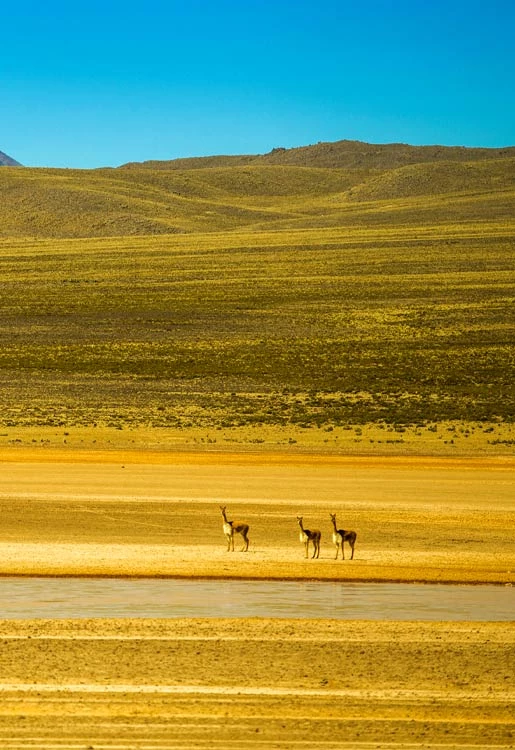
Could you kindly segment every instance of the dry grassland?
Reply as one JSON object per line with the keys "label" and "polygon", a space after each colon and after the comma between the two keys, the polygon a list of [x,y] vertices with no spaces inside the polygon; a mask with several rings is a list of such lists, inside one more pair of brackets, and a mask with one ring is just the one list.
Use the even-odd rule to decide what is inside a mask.
{"label": "dry grassland", "polygon": [[83,437],[94,445],[94,430],[118,430],[126,443],[140,430],[195,448],[202,444],[246,446],[259,442],[281,448],[297,442],[310,449],[378,453],[513,453],[514,377],[512,337],[513,321],[513,226],[509,221],[492,221],[409,226],[366,226],[106,239],[0,241],[0,278],[6,291],[1,301],[0,350],[0,444],[9,445],[28,440],[45,444]]}

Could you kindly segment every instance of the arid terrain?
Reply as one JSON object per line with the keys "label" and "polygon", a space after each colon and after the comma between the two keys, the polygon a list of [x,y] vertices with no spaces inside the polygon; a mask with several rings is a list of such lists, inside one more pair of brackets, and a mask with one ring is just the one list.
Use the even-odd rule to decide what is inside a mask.
{"label": "arid terrain", "polygon": [[[126,619],[0,620],[0,747],[18,748],[305,748],[512,748],[515,744],[515,627],[513,622],[426,622],[278,619]],[[513,458],[346,457],[267,453],[93,451],[4,448],[0,481],[0,575],[47,575],[176,576],[383,581],[438,581],[511,585],[515,579]],[[229,518],[240,518],[249,523],[249,552],[227,552],[219,505],[227,505]],[[355,560],[335,561],[328,512],[336,512],[340,525],[358,532]],[[322,530],[321,558],[305,560],[295,516]]]}
{"label": "arid terrain", "polygon": [[0,746],[11,748],[301,748],[461,748],[512,748],[515,742],[513,666],[515,658],[515,628],[509,623],[419,623],[346,621],[258,620],[97,620],[0,622],[1,652]]}
{"label": "arid terrain", "polygon": [[[515,581],[513,458],[357,457],[263,453],[179,453],[127,451],[53,451],[8,448],[0,454],[5,468],[0,477],[0,574],[176,576],[408,581],[510,583]],[[245,520],[250,526],[248,553],[227,554],[219,505],[227,505],[229,518]],[[335,562],[329,513],[336,512],[339,527],[358,532],[355,559]],[[305,560],[296,518],[301,515],[307,528],[319,528],[323,534],[319,560]]]}
{"label": "arid terrain", "polygon": [[[207,578],[220,588],[222,579],[275,580],[460,584],[510,596],[515,578],[514,199],[515,149],[444,148],[339,141],[261,154],[125,164],[121,168],[81,170],[3,166],[0,170],[0,583],[0,607],[23,576],[92,577]],[[0,620],[0,750],[292,749],[503,750],[515,747],[515,619],[495,623],[486,606],[474,622],[312,619],[158,619],[83,615],[73,618]],[[250,526],[248,551],[227,551],[219,506]],[[336,513],[338,526],[357,533],[354,559],[335,560],[329,513]],[[319,559],[305,559],[296,518],[322,533]]]}

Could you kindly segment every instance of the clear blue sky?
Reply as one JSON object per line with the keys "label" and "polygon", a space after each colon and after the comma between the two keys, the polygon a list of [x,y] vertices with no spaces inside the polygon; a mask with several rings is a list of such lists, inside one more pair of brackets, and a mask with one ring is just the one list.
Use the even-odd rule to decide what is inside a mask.
{"label": "clear blue sky", "polygon": [[91,167],[119,165],[126,162],[213,154],[264,153],[277,146],[289,147],[345,139],[382,143],[393,142],[497,147],[515,144],[515,0],[262,0],[87,0],[11,0],[2,5],[0,47],[0,149],[24,164],[34,166]]}

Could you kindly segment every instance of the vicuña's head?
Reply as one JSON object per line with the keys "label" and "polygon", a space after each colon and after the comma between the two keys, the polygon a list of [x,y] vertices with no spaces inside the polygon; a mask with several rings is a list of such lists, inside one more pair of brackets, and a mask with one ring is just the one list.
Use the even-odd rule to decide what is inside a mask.
{"label": "vicu\u00f1a's head", "polygon": [[297,516],[297,521],[300,523],[302,523],[303,519],[303,517],[301,516]]}
{"label": "vicu\u00f1a's head", "polygon": [[336,515],[335,513],[331,513],[329,514],[332,521],[336,522]]}
{"label": "vicu\u00f1a's head", "polygon": [[226,509],[226,506],[221,506],[221,505],[219,506],[222,513],[222,514],[225,513]]}

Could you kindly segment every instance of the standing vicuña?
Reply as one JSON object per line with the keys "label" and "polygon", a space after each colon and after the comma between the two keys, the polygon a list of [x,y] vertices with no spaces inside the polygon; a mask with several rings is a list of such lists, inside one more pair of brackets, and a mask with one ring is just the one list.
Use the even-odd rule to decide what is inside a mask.
{"label": "standing vicu\u00f1a", "polygon": [[300,536],[299,534],[300,541],[305,545],[305,557],[308,558],[308,550],[310,541],[312,542],[314,548],[312,558],[319,558],[321,536],[321,532],[317,529],[312,531],[303,527],[303,518],[298,516],[296,517],[300,527]]}
{"label": "standing vicu\u00f1a", "polygon": [[237,521],[228,521],[226,514],[226,506],[220,506],[223,518],[223,530],[228,543],[227,550],[228,552],[232,546],[232,551],[234,551],[234,532],[239,533],[243,537],[244,543],[241,551],[247,551],[249,544],[248,533],[249,529],[249,525],[243,522]]}
{"label": "standing vicu\u00f1a", "polygon": [[354,546],[356,541],[357,533],[351,530],[337,529],[336,520],[336,514],[329,513],[333,526],[332,538],[336,548],[336,555],[335,559],[338,559],[338,554],[340,547],[342,552],[342,559],[345,559],[344,552],[344,542],[347,541],[351,548],[351,559],[353,559],[354,553]]}

